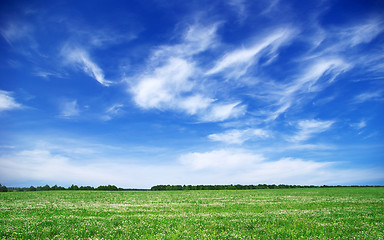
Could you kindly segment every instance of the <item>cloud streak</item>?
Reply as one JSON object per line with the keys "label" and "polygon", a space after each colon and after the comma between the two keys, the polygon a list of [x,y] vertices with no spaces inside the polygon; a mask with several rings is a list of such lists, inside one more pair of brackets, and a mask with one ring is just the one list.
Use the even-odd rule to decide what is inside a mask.
{"label": "cloud streak", "polygon": [[[210,75],[219,73],[225,71],[227,76],[230,77],[238,78],[244,75],[247,71],[249,67],[257,62],[257,59],[265,49],[267,51],[266,54],[273,55],[281,45],[288,41],[293,31],[291,30],[286,29],[282,30],[279,30],[275,33],[268,36],[263,39],[252,46],[248,48],[237,49],[227,54],[215,63],[215,65],[204,74]],[[269,47],[271,49],[266,49]]]}
{"label": "cloud streak", "polygon": [[5,111],[17,109],[21,108],[22,106],[21,104],[16,102],[16,100],[12,97],[12,93],[7,91],[1,90],[0,91],[0,112]]}
{"label": "cloud streak", "polygon": [[229,144],[241,144],[245,142],[246,141],[253,139],[264,139],[270,137],[270,135],[266,130],[260,129],[256,129],[248,128],[250,129],[245,129],[241,130],[237,129],[228,130],[222,133],[214,134],[209,135],[208,138],[213,141],[217,141],[222,142]]}
{"label": "cloud streak", "polygon": [[316,134],[324,132],[330,129],[331,127],[334,123],[334,121],[322,121],[316,120],[312,119],[314,120],[303,120],[298,122],[297,125],[298,132],[293,136],[288,138],[289,141],[296,142],[300,142],[308,140]]}
{"label": "cloud streak", "polygon": [[353,47],[360,44],[368,43],[375,39],[383,30],[383,21],[380,21],[382,20],[376,18],[372,18],[360,24],[353,26],[347,28],[342,31],[340,31],[340,37],[346,40],[351,48],[352,47]]}
{"label": "cloud streak", "polygon": [[71,100],[69,101],[63,101],[60,106],[60,117],[65,118],[72,118],[77,116],[80,114],[80,110],[78,105],[77,100]]}
{"label": "cloud streak", "polygon": [[354,98],[352,101],[353,103],[358,104],[363,103],[369,101],[382,101],[384,100],[383,93],[382,91],[370,91],[372,92],[368,92],[362,93],[354,97]]}
{"label": "cloud streak", "polygon": [[89,76],[95,79],[101,84],[104,86],[109,86],[113,83],[110,81],[105,79],[104,74],[102,70],[97,64],[92,61],[88,54],[85,50],[80,48],[76,48],[64,47],[62,50],[62,55],[65,57],[66,61],[74,65],[82,70]]}
{"label": "cloud streak", "polygon": [[24,23],[18,22],[8,22],[6,27],[4,27],[0,29],[0,33],[3,37],[8,43],[11,46],[18,41],[25,39],[30,39],[30,37],[33,31],[33,27],[30,25]]}
{"label": "cloud streak", "polygon": [[282,114],[286,112],[289,108],[298,103],[302,103],[297,99],[304,99],[308,97],[313,98],[313,94],[322,90],[334,82],[337,77],[349,69],[350,65],[338,58],[320,58],[309,65],[302,73],[292,80],[285,83],[263,83],[265,91],[260,94],[258,98],[264,101],[269,102],[271,110],[265,113],[267,121],[275,120]]}

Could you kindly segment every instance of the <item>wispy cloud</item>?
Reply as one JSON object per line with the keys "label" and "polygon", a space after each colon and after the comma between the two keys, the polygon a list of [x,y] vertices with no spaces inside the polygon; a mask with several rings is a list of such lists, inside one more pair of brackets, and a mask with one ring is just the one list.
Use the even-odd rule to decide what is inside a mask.
{"label": "wispy cloud", "polygon": [[[346,56],[353,56],[358,54],[361,58],[367,55],[371,55],[371,53],[359,53],[360,45],[372,42],[382,33],[384,29],[382,26],[383,21],[378,18],[372,17],[367,19],[363,20],[358,23],[352,24],[345,26],[339,26],[332,28],[322,28],[317,22],[316,25],[317,32],[316,37],[311,37],[311,43],[315,46],[313,49],[316,56],[325,56],[331,54],[340,54]],[[354,62],[359,61],[358,57],[355,59],[351,58],[350,60]],[[351,51],[351,49],[355,49],[355,51]]]}
{"label": "wispy cloud", "polygon": [[193,57],[213,46],[218,23],[205,26],[197,25],[190,25],[183,35],[181,43],[159,47],[153,52],[148,64],[148,69],[137,76],[138,77],[129,83],[130,87],[129,92],[132,94],[134,102],[140,107],[146,109],[174,110],[183,112],[190,115],[196,115],[200,121],[209,122],[222,121],[231,118],[237,117],[244,113],[246,107],[239,101],[235,101],[227,103],[223,103],[209,95],[202,85],[201,67],[193,60]]}
{"label": "wispy cloud", "polygon": [[63,78],[63,74],[57,72],[44,70],[38,70],[34,72],[34,75],[37,76],[47,79],[52,78],[50,77]]}
{"label": "wispy cloud", "polygon": [[270,0],[272,1],[267,1],[267,5],[268,4],[265,8],[261,13],[261,15],[267,15],[273,11],[279,8],[279,4],[280,0]]}
{"label": "wispy cloud", "polygon": [[0,112],[3,111],[11,110],[21,108],[22,106],[21,104],[16,102],[12,95],[12,92],[4,91],[5,90],[0,90]]}
{"label": "wispy cloud", "polygon": [[16,42],[20,40],[27,39],[29,39],[31,34],[33,31],[33,27],[30,25],[19,22],[8,22],[8,23],[5,27],[0,29],[0,32],[3,37],[11,46]]}
{"label": "wispy cloud", "polygon": [[[218,182],[232,182],[253,183],[261,182],[265,183],[306,184],[313,184],[317,185],[326,184],[352,184],[357,181],[369,181],[374,179],[378,180],[383,178],[380,174],[380,170],[368,169],[356,169],[350,168],[338,169],[336,163],[332,162],[322,162],[289,157],[276,160],[269,160],[262,155],[250,152],[243,149],[227,149],[223,150],[216,150],[201,153],[197,152],[185,154],[180,157],[179,161],[195,173],[205,173],[201,177],[207,182],[215,183]],[[208,180],[206,176],[210,176]]]}
{"label": "wispy cloud", "polygon": [[105,86],[109,86],[113,83],[112,82],[105,79],[104,74],[102,70],[97,64],[92,61],[85,49],[79,48],[74,48],[66,46],[62,50],[62,54],[69,63],[73,64],[84,71],[87,74],[91,77],[96,79],[99,83]]}
{"label": "wispy cloud", "polygon": [[303,144],[299,142],[297,142],[293,145],[290,145],[282,149],[283,151],[290,150],[302,150],[306,151],[311,150],[311,151],[322,150],[335,150],[336,148],[335,146],[323,144]]}
{"label": "wispy cloud", "polygon": [[122,34],[108,29],[103,29],[99,30],[91,29],[87,30],[87,29],[83,30],[79,29],[75,34],[79,33],[80,32],[84,35],[85,35],[84,39],[94,46],[100,48],[121,43],[123,42],[127,42],[131,41],[137,37],[136,34],[130,33],[126,33]]}
{"label": "wispy cloud", "polygon": [[371,18],[373,19],[368,19],[367,21],[360,24],[348,27],[343,30],[339,31],[340,36],[352,47],[353,47],[359,44],[368,43],[372,41],[374,39],[384,30],[383,25],[383,21],[377,18]]}
{"label": "wispy cloud", "polygon": [[382,91],[371,91],[373,92],[368,92],[362,93],[354,97],[352,101],[354,103],[363,103],[369,101],[382,101],[384,100],[383,93]]}
{"label": "wispy cloud", "polygon": [[235,11],[237,14],[239,21],[239,22],[243,22],[246,18],[248,14],[247,13],[247,4],[245,0],[229,0],[231,1],[227,1],[227,5],[228,3],[231,7],[231,10]]}
{"label": "wispy cloud", "polygon": [[204,25],[196,23],[188,26],[181,36],[181,42],[173,45],[167,45],[159,46],[153,53],[151,59],[151,64],[157,64],[164,61],[172,57],[183,58],[191,58],[191,57],[207,50],[215,45],[216,36],[216,32],[218,27],[221,23],[213,23]]}
{"label": "wispy cloud", "polygon": [[367,125],[366,121],[365,120],[361,120],[360,122],[350,124],[350,126],[358,130],[360,130],[366,127]]}
{"label": "wispy cloud", "polygon": [[316,120],[312,119],[314,120],[303,120],[298,122],[297,125],[298,132],[293,136],[288,138],[289,141],[298,142],[304,141],[310,139],[313,135],[327,131],[333,125],[334,121],[322,121]]}
{"label": "wispy cloud", "polygon": [[250,66],[256,63],[259,56],[260,58],[260,53],[264,50],[266,50],[265,54],[274,55],[279,46],[285,43],[291,36],[293,31],[290,29],[284,29],[275,32],[275,33],[270,35],[248,48],[237,49],[227,54],[215,63],[215,64],[211,69],[206,72],[206,75],[210,75],[218,73],[223,71],[227,71],[227,77],[233,77],[238,78],[245,74]]}
{"label": "wispy cloud", "polygon": [[193,115],[205,110],[214,100],[207,96],[202,92],[198,92],[196,88],[197,83],[195,79],[200,70],[191,59],[191,57],[205,50],[212,45],[216,35],[217,24],[210,25],[205,27],[197,24],[195,25],[190,25],[183,35],[181,43],[170,45],[160,46],[153,52],[148,64],[148,69],[138,75],[136,80],[131,83],[129,91],[133,96],[135,103],[140,107],[146,109],[154,108],[164,110],[172,109],[181,111]]}
{"label": "wispy cloud", "polygon": [[60,103],[60,117],[66,118],[70,118],[78,116],[80,113],[80,109],[78,105],[77,100],[66,100]]}
{"label": "wispy cloud", "polygon": [[108,121],[115,117],[119,115],[124,111],[122,110],[124,106],[123,104],[113,104],[113,105],[106,109],[105,114],[102,118],[104,121]]}
{"label": "wispy cloud", "polygon": [[271,103],[271,108],[275,108],[267,113],[267,120],[274,120],[289,109],[294,103],[298,102],[297,99],[308,97],[314,97],[313,92],[319,92],[334,82],[337,77],[349,69],[350,65],[338,58],[322,58],[313,62],[299,75],[294,79],[286,83],[265,83],[265,91],[259,97],[263,100]]}
{"label": "wispy cloud", "polygon": [[222,133],[214,134],[209,135],[208,137],[210,140],[222,142],[229,144],[241,144],[246,141],[252,139],[257,139],[255,138],[264,139],[270,137],[270,135],[266,130],[260,129],[256,129],[248,128],[250,129],[245,129],[241,130],[237,129],[228,130]]}
{"label": "wispy cloud", "polygon": [[224,149],[222,150],[215,150],[210,152],[200,153],[197,152],[193,153],[189,153],[181,156],[180,159],[181,163],[182,163],[194,170],[210,169],[213,170],[234,170],[240,168],[246,168],[258,162],[265,160],[265,158],[261,155],[254,154],[241,150],[237,149],[229,150]]}
{"label": "wispy cloud", "polygon": [[134,86],[130,90],[133,94],[134,100],[140,107],[148,109],[149,108],[156,108],[160,109],[165,108],[176,108],[178,104],[178,100],[183,93],[190,92],[195,84],[189,80],[194,71],[194,65],[183,59],[179,58],[170,58],[166,64],[156,69],[148,75],[142,76]]}
{"label": "wispy cloud", "polygon": [[206,111],[201,114],[200,118],[202,121],[209,122],[218,122],[223,121],[225,120],[239,117],[245,114],[246,110],[246,105],[241,105],[241,102],[234,102],[236,103],[223,104],[219,103],[215,103],[215,104],[210,106]]}

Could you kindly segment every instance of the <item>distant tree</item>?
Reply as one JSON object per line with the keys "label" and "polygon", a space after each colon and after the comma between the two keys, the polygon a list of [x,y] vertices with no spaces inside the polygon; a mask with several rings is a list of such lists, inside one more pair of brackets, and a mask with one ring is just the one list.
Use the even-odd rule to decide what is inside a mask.
{"label": "distant tree", "polygon": [[0,184],[0,192],[8,192],[8,191],[7,187]]}
{"label": "distant tree", "polygon": [[111,191],[118,191],[118,188],[114,185],[102,186],[102,185],[98,187],[97,186],[96,190]]}
{"label": "distant tree", "polygon": [[46,185],[42,187],[43,192],[44,191],[48,191],[51,190],[50,186],[48,185]]}
{"label": "distant tree", "polygon": [[51,190],[66,190],[64,187],[55,185],[52,187],[51,186]]}
{"label": "distant tree", "polygon": [[69,188],[68,186],[68,190],[79,190],[79,187],[76,185],[72,184]]}
{"label": "distant tree", "polygon": [[44,185],[46,186],[38,186],[36,189],[36,191],[47,191],[51,190],[50,186],[48,185]]}
{"label": "distant tree", "polygon": [[34,186],[30,186],[27,190],[28,191],[36,191],[36,188]]}
{"label": "distant tree", "polygon": [[82,186],[81,185],[80,190],[94,190],[94,187],[88,186]]}

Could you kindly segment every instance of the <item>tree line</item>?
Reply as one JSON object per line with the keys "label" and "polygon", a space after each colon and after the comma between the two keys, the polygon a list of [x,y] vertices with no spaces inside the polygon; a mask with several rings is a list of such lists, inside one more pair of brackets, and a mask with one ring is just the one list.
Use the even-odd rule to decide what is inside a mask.
{"label": "tree line", "polygon": [[123,188],[119,188],[114,185],[106,185],[104,186],[102,185],[95,188],[91,186],[78,186],[73,184],[69,187],[67,188],[60,186],[55,185],[51,187],[49,185],[41,186],[34,187],[34,186],[18,188],[9,187],[9,188],[0,184],[0,192],[17,191],[44,191],[65,190],[92,190],[113,191],[119,191],[124,190]]}
{"label": "tree line", "polygon": [[384,187],[382,186],[371,186],[367,185],[363,186],[357,185],[348,186],[336,185],[324,185],[320,186],[310,185],[294,185],[278,184],[280,185],[272,184],[245,185],[236,184],[236,185],[230,184],[232,185],[157,185],[150,188],[152,189],[127,189],[119,188],[114,185],[102,185],[97,187],[87,186],[78,186],[73,184],[67,188],[60,186],[55,185],[51,187],[49,185],[41,186],[36,187],[32,186],[28,188],[26,187],[11,187],[7,188],[7,187],[0,184],[0,192],[17,191],[43,191],[66,190],[90,190],[113,191],[169,191],[192,190],[238,190],[261,189],[278,189],[301,188],[322,188],[345,187]]}
{"label": "tree line", "polygon": [[166,191],[189,190],[238,190],[261,189],[279,189],[302,188],[321,188],[344,187],[380,187],[378,186],[359,186],[355,185],[353,186],[331,185],[332,186],[326,185],[319,186],[311,185],[294,185],[278,184],[280,185],[273,184],[269,184],[247,185],[239,185],[241,184],[234,185],[229,185],[157,185],[152,187],[150,191]]}

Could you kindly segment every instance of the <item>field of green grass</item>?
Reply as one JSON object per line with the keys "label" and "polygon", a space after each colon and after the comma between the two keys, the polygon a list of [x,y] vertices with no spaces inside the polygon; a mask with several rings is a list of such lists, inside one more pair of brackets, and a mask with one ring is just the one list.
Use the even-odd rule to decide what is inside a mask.
{"label": "field of green grass", "polygon": [[94,191],[57,191],[35,192],[12,192],[0,193],[0,239],[7,239],[301,239],[384,239],[384,188],[342,188],[296,189],[197,191],[174,191],[144,192],[132,191],[116,192]]}

